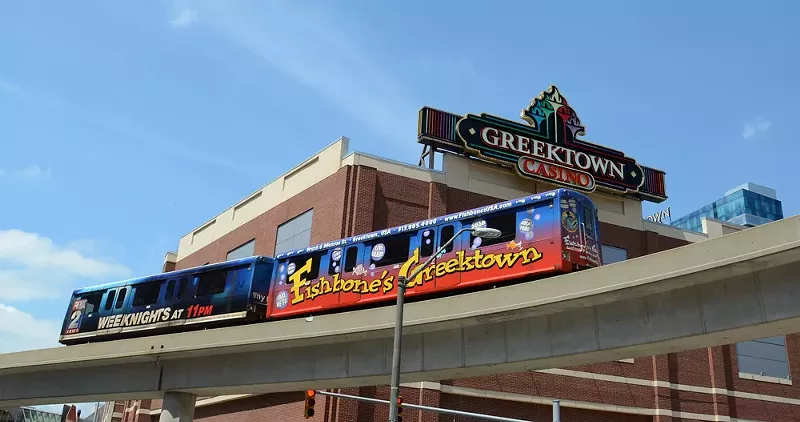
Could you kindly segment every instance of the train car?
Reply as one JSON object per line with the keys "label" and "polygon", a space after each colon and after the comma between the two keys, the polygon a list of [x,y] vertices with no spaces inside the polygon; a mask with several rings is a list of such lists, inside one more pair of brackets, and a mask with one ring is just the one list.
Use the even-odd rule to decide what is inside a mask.
{"label": "train car", "polygon": [[[469,291],[504,284],[535,279],[601,265],[602,261],[597,212],[591,200],[583,194],[564,188],[491,205],[283,253],[274,258],[257,256],[80,289],[73,292],[59,341],[66,345],[273,320],[391,304],[396,297],[397,277],[407,278],[406,294],[410,301]],[[497,238],[480,238],[468,229],[486,226],[501,231]],[[419,268],[446,243],[446,248],[425,268]]]}
{"label": "train car", "polygon": [[68,345],[128,337],[144,336],[263,320],[266,313],[266,301],[275,261],[270,257],[257,256],[192,268],[74,290],[63,324],[59,342]]}
{"label": "train car", "polygon": [[[271,285],[267,310],[267,320],[393,303],[397,293],[397,277],[407,278],[406,295],[410,301],[505,284],[513,281],[529,280],[601,265],[602,260],[596,207],[586,195],[565,188],[551,191],[494,204],[488,206],[318,245],[277,255],[274,281]],[[409,279],[413,272],[463,228],[486,227],[500,230],[500,237],[483,239],[468,231],[462,232],[425,268]]]}

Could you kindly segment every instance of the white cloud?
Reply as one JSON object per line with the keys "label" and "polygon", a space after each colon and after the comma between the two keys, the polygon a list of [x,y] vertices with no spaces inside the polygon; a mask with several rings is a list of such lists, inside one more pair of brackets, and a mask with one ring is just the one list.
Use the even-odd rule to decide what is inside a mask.
{"label": "white cloud", "polygon": [[766,132],[772,126],[772,122],[759,117],[752,121],[745,123],[742,135],[745,139],[749,139],[758,134]]}
{"label": "white cloud", "polygon": [[[63,347],[57,342],[62,322],[59,318],[40,318],[7,303],[22,300],[39,300],[55,298],[65,303],[63,311],[66,312],[66,298],[59,285],[69,282],[65,287],[66,294],[76,286],[107,279],[115,279],[130,276],[130,270],[122,265],[86,256],[87,251],[96,252],[99,246],[91,240],[81,239],[69,243],[65,246],[56,245],[51,239],[32,233],[13,230],[0,230],[0,354],[46,348]],[[74,403],[82,412],[82,416],[89,416],[94,410],[95,403]],[[34,406],[45,411],[61,414],[62,404]]]}
{"label": "white cloud", "polygon": [[58,337],[60,330],[61,322],[56,320],[39,319],[12,306],[0,302],[0,354],[28,350],[55,347],[59,346]]}
{"label": "white cloud", "polygon": [[43,299],[54,299],[60,297],[62,290],[72,287],[66,283],[78,282],[82,285],[89,283],[101,282],[128,277],[132,272],[126,267],[116,263],[89,257],[72,248],[57,245],[50,239],[36,234],[13,229],[11,230],[0,230],[0,301],[13,301]]}
{"label": "white cloud", "polygon": [[198,15],[197,11],[193,9],[183,9],[177,16],[170,21],[170,25],[173,27],[187,27],[191,25],[197,21]]}
{"label": "white cloud", "polygon": [[52,173],[51,168],[43,169],[38,165],[34,164],[20,169],[6,169],[0,168],[0,177],[9,178],[16,180],[38,181],[51,179]]}
{"label": "white cloud", "polygon": [[13,230],[0,230],[0,260],[23,264],[29,267],[53,269],[81,276],[90,277],[123,276],[128,275],[129,271],[126,267],[116,264],[104,262],[83,256],[76,251],[59,247],[54,244],[51,239],[32,233],[11,229]]}

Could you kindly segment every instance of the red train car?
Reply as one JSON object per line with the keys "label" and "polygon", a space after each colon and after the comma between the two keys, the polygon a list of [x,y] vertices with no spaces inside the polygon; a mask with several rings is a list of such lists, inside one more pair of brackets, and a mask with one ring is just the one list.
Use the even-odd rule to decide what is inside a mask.
{"label": "red train car", "polygon": [[407,280],[406,296],[411,300],[461,292],[521,280],[529,280],[601,265],[602,260],[596,207],[586,195],[566,189],[550,191],[436,218],[339,240],[277,255],[269,293],[266,318],[274,319],[391,303],[397,296],[397,277],[407,277],[463,228],[486,227],[500,230],[500,237],[481,239],[470,231],[463,232],[414,278]]}

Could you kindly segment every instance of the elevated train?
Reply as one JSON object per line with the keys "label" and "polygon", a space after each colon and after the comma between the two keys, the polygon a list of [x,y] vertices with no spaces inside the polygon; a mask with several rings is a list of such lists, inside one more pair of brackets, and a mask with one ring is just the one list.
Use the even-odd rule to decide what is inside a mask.
{"label": "elevated train", "polygon": [[78,289],[73,292],[58,341],[66,345],[300,317],[395,303],[397,277],[407,277],[463,227],[488,227],[500,230],[500,237],[483,239],[468,231],[462,233],[413,279],[407,280],[406,296],[410,302],[546,277],[601,265],[602,257],[597,209],[586,195],[566,188],[546,192],[426,220],[281,253],[274,257],[256,256]]}

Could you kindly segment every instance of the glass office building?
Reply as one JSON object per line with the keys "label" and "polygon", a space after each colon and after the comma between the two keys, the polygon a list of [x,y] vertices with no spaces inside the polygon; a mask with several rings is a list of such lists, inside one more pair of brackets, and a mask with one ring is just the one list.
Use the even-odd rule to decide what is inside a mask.
{"label": "glass office building", "polygon": [[0,422],[60,422],[61,418],[61,414],[41,410],[30,407],[20,407],[15,409],[5,410],[0,410]]}
{"label": "glass office building", "polygon": [[672,225],[687,230],[702,232],[702,218],[707,218],[749,227],[753,227],[783,218],[782,204],[777,198],[775,190],[751,183],[747,183],[727,191],[724,197],[685,216],[673,221]]}
{"label": "glass office building", "polygon": [[[61,414],[56,412],[48,411],[27,406],[8,409],[0,409],[0,422],[61,422]],[[92,412],[88,416],[80,417],[79,422],[107,422],[111,420],[111,414],[110,410],[114,408],[108,403],[101,404]]]}

